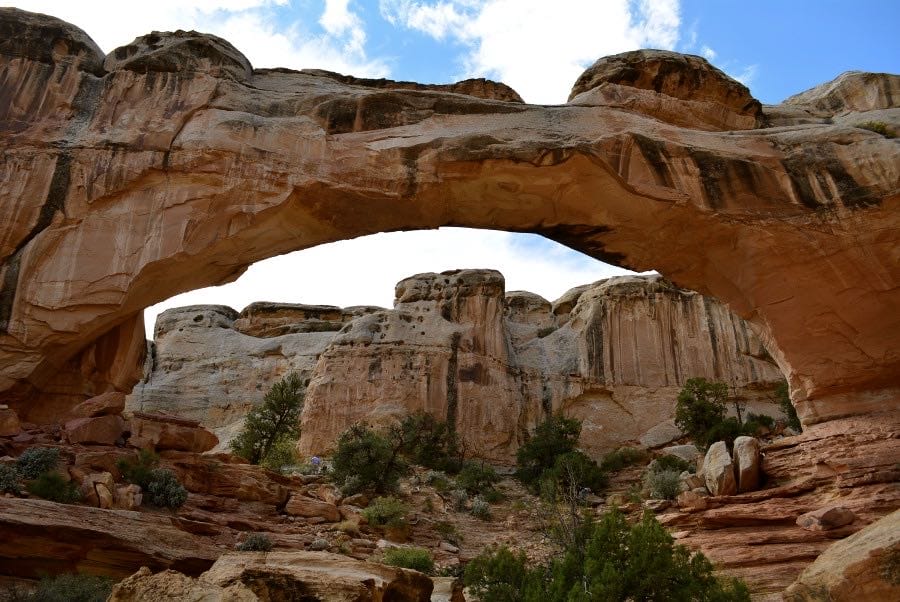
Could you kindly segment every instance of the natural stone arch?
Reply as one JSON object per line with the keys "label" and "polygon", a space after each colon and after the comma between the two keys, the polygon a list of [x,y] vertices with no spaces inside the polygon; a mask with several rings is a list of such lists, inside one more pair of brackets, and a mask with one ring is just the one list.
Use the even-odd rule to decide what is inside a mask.
{"label": "natural stone arch", "polygon": [[866,110],[897,126],[900,77],[853,73],[778,107],[761,108],[747,90],[698,57],[642,51],[599,61],[580,79],[566,106],[525,106],[503,85],[476,80],[444,87],[357,79],[320,72],[256,70],[225,40],[189,32],[147,35],[105,57],[82,31],[59,20],[3,8],[0,19],[0,126],[5,160],[0,165],[0,204],[8,218],[0,238],[2,281],[0,305],[0,390],[27,414],[48,414],[84,395],[133,385],[143,351],[142,308],[176,293],[233,280],[254,260],[370,233],[451,225],[539,233],[601,259],[637,270],[655,269],[677,284],[717,297],[755,325],[789,378],[794,400],[805,422],[894,408],[900,371],[899,152],[897,142],[852,126]]}

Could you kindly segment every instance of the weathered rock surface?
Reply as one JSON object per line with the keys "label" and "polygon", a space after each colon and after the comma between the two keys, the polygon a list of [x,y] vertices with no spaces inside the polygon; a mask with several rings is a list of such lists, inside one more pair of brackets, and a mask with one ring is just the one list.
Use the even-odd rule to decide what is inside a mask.
{"label": "weathered rock surface", "polygon": [[188,602],[256,602],[260,599],[245,585],[239,582],[224,588],[220,586],[189,577],[175,570],[168,570],[153,574],[148,567],[142,567],[139,571],[116,584],[111,592],[108,602],[144,602],[152,600],[173,602],[177,601]]}
{"label": "weathered rock surface", "polygon": [[895,511],[849,537],[831,545],[816,559],[784,593],[784,601],[789,602],[809,602],[823,600],[838,602],[854,602],[860,600],[875,602],[891,602],[900,598],[900,517],[900,511]]}
{"label": "weathered rock surface", "polygon": [[300,495],[292,495],[284,509],[286,514],[305,517],[320,517],[329,522],[337,522],[342,518],[337,506],[335,504]]}
{"label": "weathered rock surface", "polygon": [[133,412],[130,421],[130,429],[131,435],[128,442],[135,447],[159,451],[166,450],[176,450],[194,452],[203,452],[214,448],[218,443],[218,438],[211,432],[201,426],[198,421],[185,419],[174,416],[155,413]]}
{"label": "weathered rock surface", "polygon": [[848,509],[841,506],[834,506],[832,505],[810,512],[803,514],[797,518],[797,525],[809,531],[825,531],[845,526],[854,522],[856,515]]}
{"label": "weathered rock surface", "polygon": [[74,407],[71,413],[73,417],[80,418],[92,418],[107,415],[112,415],[121,414],[125,407],[126,396],[120,392],[112,391],[93,397]]}
{"label": "weathered rock surface", "polygon": [[98,444],[111,445],[124,436],[125,422],[121,416],[115,415],[107,415],[94,418],[76,418],[65,423],[64,430],[67,440],[74,444]]}
{"label": "weathered rock surface", "polygon": [[760,443],[755,437],[740,436],[735,439],[733,449],[733,457],[737,487],[737,491],[741,493],[753,491],[759,488],[761,477],[761,470]]}
{"label": "weathered rock surface", "polygon": [[7,407],[0,408],[0,436],[4,437],[18,435],[21,431],[21,424],[15,411]]}
{"label": "weathered rock surface", "polygon": [[[3,8],[0,54],[0,150],[0,203],[7,218],[0,236],[0,389],[23,421],[51,421],[88,397],[108,391],[128,391],[140,377],[144,347],[141,309],[181,291],[234,280],[251,262],[287,251],[381,231],[454,225],[536,232],[600,258],[639,270],[655,268],[674,283],[721,299],[754,324],[788,378],[801,418],[808,424],[884,410],[897,400],[900,368],[900,270],[895,254],[900,234],[900,144],[848,124],[875,112],[896,126],[899,112],[882,84],[865,93],[865,104],[842,100],[851,113],[837,123],[791,104],[780,110],[807,114],[799,126],[719,132],[702,130],[744,127],[735,116],[755,117],[752,99],[702,61],[638,53],[621,58],[637,76],[603,75],[571,105],[542,107],[434,90],[373,87],[315,72],[254,71],[238,51],[220,39],[185,32],[146,36],[104,58],[85,33],[57,19]],[[725,107],[715,118],[722,123],[665,123],[669,116],[717,102]],[[639,102],[618,105],[591,91],[630,88]]]}
{"label": "weathered rock surface", "polygon": [[720,440],[710,446],[704,459],[703,466],[703,476],[708,490],[713,496],[732,495],[737,493],[737,483],[735,477],[735,467],[731,456],[725,443]]}

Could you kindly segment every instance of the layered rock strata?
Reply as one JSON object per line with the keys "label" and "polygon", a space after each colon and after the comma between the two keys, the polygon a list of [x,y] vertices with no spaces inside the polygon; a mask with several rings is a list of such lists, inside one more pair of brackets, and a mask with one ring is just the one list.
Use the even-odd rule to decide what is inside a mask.
{"label": "layered rock strata", "polygon": [[624,444],[662,445],[680,433],[672,424],[676,394],[687,379],[697,376],[724,381],[755,411],[778,414],[770,400],[772,388],[782,379],[777,367],[747,325],[718,302],[673,286],[658,276],[618,277],[573,289],[552,304],[535,294],[518,291],[506,293],[502,274],[489,270],[465,270],[409,277],[396,285],[395,309],[252,305],[241,313],[215,306],[170,309],[158,318],[147,375],[128,399],[129,409],[165,411],[195,419],[217,430],[224,445],[236,430],[237,422],[277,378],[295,370],[309,380],[302,420],[301,450],[305,454],[328,452],[340,433],[356,421],[384,424],[416,411],[426,411],[455,426],[470,454],[508,462],[528,431],[548,414],[560,411],[583,420],[582,445],[595,455]]}
{"label": "layered rock strata", "polygon": [[0,206],[7,218],[0,233],[0,389],[25,421],[50,420],[86,397],[111,390],[128,391],[139,378],[144,349],[141,309],[183,291],[233,280],[253,262],[279,253],[376,232],[455,225],[540,233],[596,257],[638,270],[656,269],[674,283],[719,298],[758,329],[788,379],[801,417],[808,424],[896,408],[900,367],[900,269],[895,255],[900,235],[900,144],[854,126],[875,116],[897,129],[896,76],[846,77],[776,108],[759,107],[748,91],[698,58],[647,50],[600,61],[580,80],[571,103],[555,107],[524,105],[500,85],[474,84],[442,90],[284,70],[257,70],[227,41],[194,32],[152,33],[104,56],[84,31],[51,17],[5,8],[0,13]]}

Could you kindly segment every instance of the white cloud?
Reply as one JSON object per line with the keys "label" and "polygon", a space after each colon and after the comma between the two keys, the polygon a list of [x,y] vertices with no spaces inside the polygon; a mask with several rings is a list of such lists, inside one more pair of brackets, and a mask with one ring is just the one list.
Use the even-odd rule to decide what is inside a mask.
{"label": "white cloud", "polygon": [[709,61],[713,61],[716,58],[717,54],[713,49],[708,46],[703,45],[700,50],[701,55]]}
{"label": "white cloud", "polygon": [[757,75],[758,66],[755,64],[744,67],[738,74],[731,75],[736,80],[749,87]]}
{"label": "white cloud", "polygon": [[570,288],[614,275],[631,272],[596,261],[557,244],[530,236],[495,231],[443,228],[436,231],[422,231],[379,234],[320,246],[255,263],[237,282],[222,286],[197,290],[174,297],[145,311],[147,334],[151,338],[156,315],[169,308],[195,304],[224,304],[239,310],[254,301],[270,301],[347,306],[356,305],[376,305],[392,308],[394,287],[397,281],[417,273],[442,271],[463,268],[488,268],[500,270],[506,276],[506,290],[530,290],[552,301]]}
{"label": "white cloud", "polygon": [[389,68],[384,61],[367,57],[364,50],[365,32],[362,22],[347,6],[347,2],[329,0],[319,21],[325,33],[315,33],[312,28],[315,19],[285,23],[275,11],[288,4],[288,0],[155,0],[148,2],[113,3],[94,0],[18,0],[17,6],[25,10],[49,14],[66,20],[82,28],[107,52],[151,31],[195,30],[223,37],[244,53],[255,67],[321,68],[364,76],[383,77],[389,74]]}
{"label": "white cloud", "polygon": [[678,0],[641,0],[636,3],[625,0],[557,0],[551,3],[544,0],[443,0],[439,2],[418,2],[407,0],[380,0],[382,14],[393,23],[423,32],[437,39],[450,37],[466,46],[461,77],[491,77],[503,81],[518,91],[526,101],[537,103],[563,103],[577,78],[596,58],[642,47],[673,49],[678,40],[680,20]]}

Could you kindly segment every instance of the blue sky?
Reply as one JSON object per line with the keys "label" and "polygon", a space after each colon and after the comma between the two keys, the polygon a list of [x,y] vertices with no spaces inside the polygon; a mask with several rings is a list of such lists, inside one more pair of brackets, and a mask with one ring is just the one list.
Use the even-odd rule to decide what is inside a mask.
{"label": "blue sky", "polygon": [[[22,0],[16,6],[61,17],[85,29],[106,52],[152,30],[195,29],[226,37],[258,67],[322,68],[355,75],[440,83],[481,76],[505,81],[531,103],[563,103],[576,77],[598,57],[641,47],[665,48],[702,55],[728,74],[744,82],[762,103],[775,103],[850,70],[900,72],[900,0],[762,0],[752,3],[717,0],[157,0],[141,3],[97,0]],[[507,277],[507,288],[532,290],[552,300],[573,286],[623,272],[533,235],[442,229],[438,231],[379,235],[324,246],[257,263],[235,284],[187,293],[148,310],[148,331],[160,308],[197,303],[224,303],[239,309],[255,300],[315,303],[391,305],[394,282],[413,273],[468,267],[499,268]],[[304,274],[302,287],[286,282],[285,273]]]}

